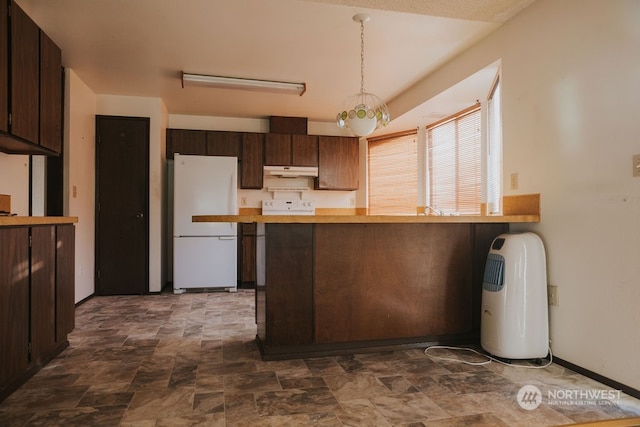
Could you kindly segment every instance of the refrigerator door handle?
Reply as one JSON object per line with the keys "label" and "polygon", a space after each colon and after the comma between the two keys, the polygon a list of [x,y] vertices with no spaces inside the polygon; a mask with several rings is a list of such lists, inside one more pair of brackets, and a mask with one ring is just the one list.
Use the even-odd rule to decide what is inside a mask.
{"label": "refrigerator door handle", "polygon": [[237,185],[237,181],[233,179],[235,178],[233,174],[230,175],[229,186],[229,205],[231,209],[232,214],[237,214],[238,212],[237,201],[237,188],[235,188]]}
{"label": "refrigerator door handle", "polygon": [[237,238],[234,236],[221,236],[217,238],[219,238],[219,240],[234,240]]}

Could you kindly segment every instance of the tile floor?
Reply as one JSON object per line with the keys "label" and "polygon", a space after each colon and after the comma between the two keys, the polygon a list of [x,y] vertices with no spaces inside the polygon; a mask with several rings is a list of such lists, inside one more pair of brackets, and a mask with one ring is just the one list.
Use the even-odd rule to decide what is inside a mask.
{"label": "tile floor", "polygon": [[[424,354],[421,349],[392,352],[266,362],[262,361],[255,344],[254,293],[245,290],[234,293],[170,294],[139,296],[94,297],[77,308],[75,331],[69,337],[70,347],[0,405],[0,426],[295,426],[545,426],[640,415],[640,401],[627,396],[598,404],[544,401],[536,410],[524,410],[518,405],[517,396],[522,385],[536,385],[546,397],[549,390],[605,390],[605,386],[554,364],[544,369],[519,369],[494,363],[484,366],[473,366],[440,360]],[[438,349],[432,354],[470,359],[474,356]]]}

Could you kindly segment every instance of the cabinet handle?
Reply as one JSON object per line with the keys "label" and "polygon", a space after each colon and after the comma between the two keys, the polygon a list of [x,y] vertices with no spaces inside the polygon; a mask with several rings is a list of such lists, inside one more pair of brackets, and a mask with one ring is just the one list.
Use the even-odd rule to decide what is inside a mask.
{"label": "cabinet handle", "polygon": [[134,216],[138,219],[142,219],[144,216],[144,214],[142,213],[138,213]]}

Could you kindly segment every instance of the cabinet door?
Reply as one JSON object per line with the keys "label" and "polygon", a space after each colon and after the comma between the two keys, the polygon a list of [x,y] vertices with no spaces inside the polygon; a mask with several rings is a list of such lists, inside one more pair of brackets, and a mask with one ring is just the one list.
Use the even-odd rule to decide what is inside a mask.
{"label": "cabinet door", "polygon": [[56,321],[55,304],[55,270],[56,253],[55,226],[41,226],[31,228],[32,243],[31,256],[31,343],[32,347],[31,362],[44,359],[54,348],[56,343],[55,334]]}
{"label": "cabinet door", "polygon": [[271,116],[269,122],[269,132],[283,134],[299,134],[306,135],[308,131],[308,119],[305,117],[293,117],[275,116]]}
{"label": "cabinet door", "polygon": [[[8,34],[8,28],[5,24],[0,27],[0,131],[4,132],[8,132],[8,116],[9,112],[8,97]],[[7,2],[5,1],[0,1],[0,18],[3,22],[7,22],[8,13]]]}
{"label": "cabinet door", "polygon": [[214,156],[219,156],[240,157],[241,139],[241,133],[237,132],[213,131],[207,131],[206,135],[207,155]]}
{"label": "cabinet door", "polygon": [[246,283],[255,283],[256,277],[256,223],[246,223],[240,224],[242,232],[241,237],[241,276],[241,282]]}
{"label": "cabinet door", "polygon": [[333,190],[357,190],[359,183],[358,172],[359,166],[359,138],[347,137],[318,136],[318,178],[316,181],[316,189]]}
{"label": "cabinet door", "polygon": [[0,228],[0,281],[0,396],[7,385],[27,370],[28,362],[29,317],[29,249],[28,245],[29,237],[29,228]]}
{"label": "cabinet door", "polygon": [[264,134],[256,133],[242,133],[242,150],[241,173],[241,183],[240,187],[246,189],[262,189],[263,185]]}
{"label": "cabinet door", "polygon": [[39,136],[39,46],[40,33],[37,26],[16,3],[12,0],[11,8],[11,134],[33,143],[37,144]]}
{"label": "cabinet door", "polygon": [[266,346],[273,346],[310,344],[314,341],[313,318],[313,276],[314,272],[313,261],[313,224],[266,224],[265,228],[266,284]]}
{"label": "cabinet door", "polygon": [[167,159],[174,159],[174,153],[177,153],[185,155],[207,155],[206,135],[206,131],[198,130],[168,129],[167,132]]}
{"label": "cabinet door", "polygon": [[298,166],[305,166],[318,167],[318,136],[312,135],[292,135],[292,164]]}
{"label": "cabinet door", "polygon": [[55,298],[56,316],[55,328],[56,334],[55,342],[60,343],[67,340],[67,336],[75,327],[75,225],[61,225],[56,227],[56,294]]}
{"label": "cabinet door", "polygon": [[241,281],[244,283],[255,283],[256,277],[256,236],[242,236],[242,270]]}
{"label": "cabinet door", "polygon": [[62,143],[62,87],[63,83],[62,66],[62,54],[60,49],[44,32],[40,31],[40,145],[57,153],[61,153]]}
{"label": "cabinet door", "polygon": [[291,135],[287,134],[277,134],[271,133],[265,135],[265,165],[280,166],[287,166],[292,165],[291,148]]}

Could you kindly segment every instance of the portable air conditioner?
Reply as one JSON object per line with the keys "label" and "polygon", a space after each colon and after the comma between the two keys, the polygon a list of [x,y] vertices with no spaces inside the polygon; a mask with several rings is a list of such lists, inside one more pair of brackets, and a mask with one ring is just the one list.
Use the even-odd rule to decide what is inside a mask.
{"label": "portable air conditioner", "polygon": [[547,357],[548,351],[548,319],[546,265],[544,247],[539,236],[530,232],[503,234],[494,239],[487,257],[483,280],[481,318],[481,345],[484,350],[493,355],[507,359],[535,359]]}

